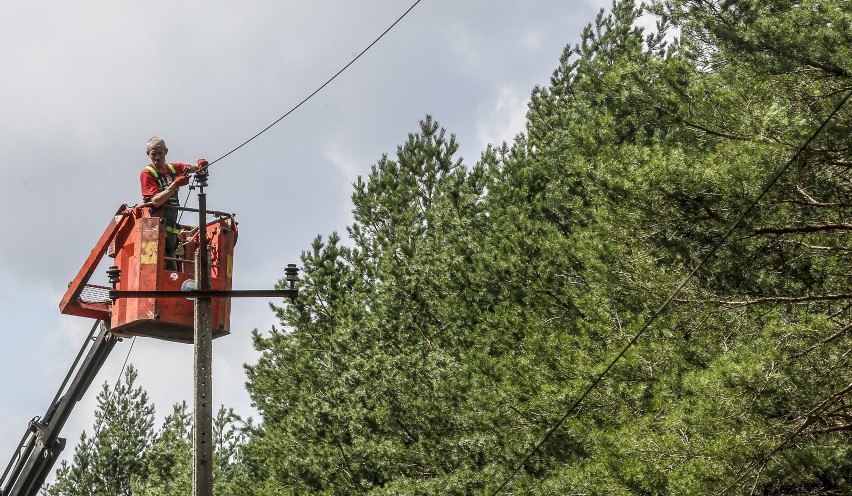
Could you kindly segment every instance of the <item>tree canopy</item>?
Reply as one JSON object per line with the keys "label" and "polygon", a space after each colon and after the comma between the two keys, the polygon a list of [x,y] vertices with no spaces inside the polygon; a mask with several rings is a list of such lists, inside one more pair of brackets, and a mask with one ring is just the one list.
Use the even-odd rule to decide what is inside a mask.
{"label": "tree canopy", "polygon": [[[393,155],[384,155],[352,186],[353,219],[345,234],[320,234],[303,254],[299,298],[272,308],[282,325],[252,336],[261,358],[247,366],[247,389],[261,417],[255,426],[221,412],[220,493],[237,495],[618,494],[842,494],[852,493],[852,292],[848,290],[852,194],[852,111],[846,102],[852,92],[852,14],[843,0],[665,0],[643,6],[624,0],[599,13],[574,44],[567,45],[548,84],[532,89],[525,130],[510,143],[491,145],[473,165],[456,157],[458,142],[433,116],[426,116]],[[189,446],[186,405],[177,405],[158,435],[143,427],[126,453],[134,476],[114,475],[133,494],[183,494]],[[94,482],[88,459],[108,460],[111,437],[102,433],[83,440],[72,465],[63,465],[51,494],[86,494],[69,489]],[[149,418],[129,374],[123,401],[141,401],[135,415]],[[642,29],[650,15],[657,29]]]}
{"label": "tree canopy", "polygon": [[[850,111],[842,105],[852,89],[849,78],[850,16],[839,2],[664,1],[643,9],[626,0],[599,14],[578,43],[567,47],[548,85],[533,89],[525,132],[512,142],[487,148],[474,166],[455,158],[457,140],[428,115],[393,156],[383,156],[353,188],[353,218],[346,241],[336,234],[318,237],[303,257],[305,275],[297,302],[277,309],[282,327],[254,337],[262,359],[248,367],[250,392],[263,420],[247,451],[258,461],[247,475],[261,482],[256,494],[455,494],[490,493],[506,481],[505,493],[674,494],[838,494],[850,491],[850,297],[847,288],[849,219]],[[638,21],[647,12],[657,16],[657,31],[645,32]]]}

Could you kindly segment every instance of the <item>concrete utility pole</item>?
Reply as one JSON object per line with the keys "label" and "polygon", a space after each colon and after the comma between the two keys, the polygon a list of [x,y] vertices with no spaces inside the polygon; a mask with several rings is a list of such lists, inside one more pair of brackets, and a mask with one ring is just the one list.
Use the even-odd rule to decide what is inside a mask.
{"label": "concrete utility pole", "polygon": [[[213,477],[212,412],[212,301],[210,297],[196,297],[194,303],[194,377],[193,452],[192,496],[212,496]],[[195,278],[200,291],[210,290],[210,276],[206,226],[206,195],[203,188],[207,186],[208,171],[205,167],[196,172],[196,179],[199,189],[198,199],[199,207],[199,247],[196,254],[195,269]]]}
{"label": "concrete utility pole", "polygon": [[[199,244],[195,257],[195,275],[196,288],[176,290],[153,289],[116,290],[120,277],[120,269],[115,265],[107,271],[113,288],[109,292],[109,298],[114,301],[120,298],[187,298],[194,299],[193,339],[194,349],[194,391],[192,496],[212,496],[213,486],[213,436],[212,381],[213,298],[250,297],[281,297],[295,299],[299,293],[296,284],[299,270],[295,264],[288,264],[284,270],[287,289],[265,290],[251,290],[211,289],[210,254],[207,232],[207,214],[222,216],[223,212],[207,211],[205,189],[209,175],[206,167],[196,171],[196,184],[198,188]],[[179,207],[178,210],[191,211],[196,210]],[[89,273],[81,284],[85,284],[91,274]],[[7,495],[0,490],[0,496]],[[110,237],[105,243],[112,242]],[[6,478],[5,473],[0,481]],[[103,256],[103,250],[98,257]],[[98,258],[93,263],[97,265]]]}

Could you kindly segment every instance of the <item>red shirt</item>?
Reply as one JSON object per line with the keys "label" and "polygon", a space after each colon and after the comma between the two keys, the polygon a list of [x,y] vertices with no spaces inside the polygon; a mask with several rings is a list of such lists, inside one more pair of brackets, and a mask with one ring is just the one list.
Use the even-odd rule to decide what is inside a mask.
{"label": "red shirt", "polygon": [[[157,180],[149,169],[145,167],[140,174],[141,191],[143,202],[148,202],[155,195],[161,191]],[[167,163],[164,171],[158,169],[159,177],[164,181],[164,185],[167,186],[173,181],[175,176],[182,174],[191,166],[190,164],[175,162],[169,162],[175,168],[175,174],[173,175]],[[150,166],[156,169],[156,165],[150,164]]]}

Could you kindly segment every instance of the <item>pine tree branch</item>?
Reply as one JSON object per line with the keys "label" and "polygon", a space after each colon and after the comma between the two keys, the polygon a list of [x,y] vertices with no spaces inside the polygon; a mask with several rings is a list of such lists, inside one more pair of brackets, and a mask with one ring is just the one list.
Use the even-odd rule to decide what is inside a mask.
{"label": "pine tree branch", "polygon": [[852,382],[843,389],[821,401],[813,407],[806,413],[796,418],[793,422],[799,422],[799,426],[795,429],[787,433],[781,441],[764,455],[759,462],[752,462],[748,463],[747,471],[730,484],[721,490],[718,494],[725,494],[745,477],[748,471],[753,467],[763,466],[778,453],[787,447],[792,440],[806,432],[814,432],[814,430],[808,430],[815,422],[821,418],[820,415],[829,405],[836,401],[842,401],[842,398],[852,390]]}
{"label": "pine tree branch", "polygon": [[812,295],[800,296],[770,296],[757,298],[750,300],[731,300],[709,299],[700,300],[694,299],[679,299],[673,300],[681,303],[696,303],[722,305],[741,306],[747,306],[765,303],[805,303],[817,301],[825,301],[852,300],[852,293],[842,293],[840,294]]}
{"label": "pine tree branch", "polygon": [[836,159],[827,159],[822,161],[822,162],[826,164],[831,165],[847,168],[852,168],[852,161],[848,160]]}
{"label": "pine tree branch", "polygon": [[419,437],[408,428],[399,418],[395,418],[394,420],[397,424],[403,431],[408,439],[414,443],[419,442]]}
{"label": "pine tree branch", "polygon": [[802,356],[810,352],[815,349],[819,346],[832,342],[837,339],[841,337],[847,333],[852,329],[852,324],[848,324],[837,331],[831,335],[821,340],[817,343],[798,353],[792,355],[792,358],[797,358]]}
{"label": "pine tree branch", "polygon": [[837,223],[835,224],[826,224],[820,225],[800,226],[778,227],[770,227],[758,228],[753,231],[757,234],[781,234],[804,233],[839,230],[852,230],[852,224],[848,223]]}
{"label": "pine tree branch", "polygon": [[814,429],[809,432],[812,434],[826,434],[839,431],[847,430],[852,431],[852,423],[846,423],[842,424],[837,424],[829,427],[818,429]]}
{"label": "pine tree branch", "polygon": [[852,413],[849,412],[852,407],[852,405],[849,405],[843,402],[843,400],[841,397],[839,406],[833,410],[827,412],[825,417],[831,417],[838,418],[846,420],[852,420]]}
{"label": "pine tree branch", "polygon": [[845,252],[852,251],[852,247],[836,246],[829,246],[811,245],[800,241],[794,240],[782,240],[782,242],[787,243],[794,244],[808,249],[820,251],[841,251]]}
{"label": "pine tree branch", "polygon": [[796,192],[805,200],[782,200],[781,203],[789,203],[793,204],[817,207],[836,208],[849,208],[852,204],[837,202],[832,203],[822,202],[819,201],[814,198],[799,185],[795,185]]}
{"label": "pine tree branch", "polygon": [[804,197],[807,203],[808,204],[816,206],[830,206],[835,205],[816,201],[810,194],[808,194],[800,185],[796,185],[796,191],[803,197]]}
{"label": "pine tree branch", "polygon": [[711,135],[722,138],[741,141],[745,141],[750,138],[725,133],[720,131],[716,131],[696,123],[687,120],[683,120],[684,125],[704,132]]}
{"label": "pine tree branch", "polygon": [[354,486],[357,487],[357,484],[353,476],[353,472],[347,455],[341,441],[335,437],[335,443],[339,450],[344,464],[344,471]]}
{"label": "pine tree branch", "polygon": [[812,59],[806,56],[793,54],[779,48],[771,44],[764,44],[761,48],[769,52],[792,61],[798,62],[808,67],[826,72],[835,76],[846,78],[850,77],[849,73],[839,67]]}

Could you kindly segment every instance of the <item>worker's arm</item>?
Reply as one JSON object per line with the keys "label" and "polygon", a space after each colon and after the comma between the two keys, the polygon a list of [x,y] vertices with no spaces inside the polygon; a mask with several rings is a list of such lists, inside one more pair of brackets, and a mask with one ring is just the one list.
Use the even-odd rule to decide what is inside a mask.
{"label": "worker's arm", "polygon": [[176,193],[181,186],[188,184],[189,179],[187,174],[194,173],[199,170],[199,169],[208,165],[208,161],[202,158],[198,160],[197,165],[190,165],[184,169],[184,172],[176,177],[174,181],[163,191],[153,195],[150,201],[157,207],[159,207],[168,201],[171,196]]}
{"label": "worker's arm", "polygon": [[155,177],[147,170],[143,170],[140,174],[140,178],[143,201],[153,203],[156,207],[160,207],[170,199],[177,191],[182,186],[188,184],[189,180],[186,174],[197,172],[201,168],[207,167],[208,163],[206,159],[200,158],[196,165],[177,163],[171,164],[177,168],[178,174],[174,181],[164,190],[159,192]]}
{"label": "worker's arm", "polygon": [[[159,207],[166,203],[179,189],[181,185],[186,184],[188,180],[187,176],[179,176],[176,180],[169,185],[166,189],[152,196],[150,202],[154,204],[155,207]],[[182,180],[179,178],[186,178],[186,180]]]}

